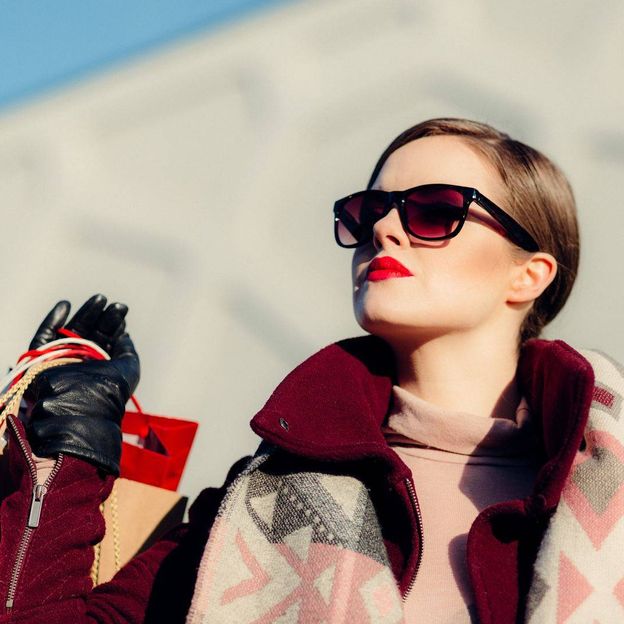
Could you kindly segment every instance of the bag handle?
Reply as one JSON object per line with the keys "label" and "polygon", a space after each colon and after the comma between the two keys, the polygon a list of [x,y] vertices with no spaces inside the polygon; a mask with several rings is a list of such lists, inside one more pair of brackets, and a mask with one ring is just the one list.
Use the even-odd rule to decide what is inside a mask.
{"label": "bag handle", "polygon": [[6,427],[6,418],[10,415],[16,415],[18,414],[21,401],[26,391],[31,384],[40,373],[48,369],[68,364],[77,363],[82,361],[76,358],[60,358],[53,360],[47,361],[36,364],[28,369],[22,377],[0,396],[0,407],[2,407],[0,414],[0,434],[3,434]]}

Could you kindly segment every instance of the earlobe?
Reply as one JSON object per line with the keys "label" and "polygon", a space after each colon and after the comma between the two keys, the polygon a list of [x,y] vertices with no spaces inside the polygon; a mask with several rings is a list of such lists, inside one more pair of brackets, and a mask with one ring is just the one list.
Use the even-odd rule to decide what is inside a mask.
{"label": "earlobe", "polygon": [[538,298],[554,280],[557,272],[557,263],[554,257],[550,254],[543,252],[537,252],[524,262],[517,265],[514,274],[508,295],[508,302],[513,303],[519,303],[532,301]]}

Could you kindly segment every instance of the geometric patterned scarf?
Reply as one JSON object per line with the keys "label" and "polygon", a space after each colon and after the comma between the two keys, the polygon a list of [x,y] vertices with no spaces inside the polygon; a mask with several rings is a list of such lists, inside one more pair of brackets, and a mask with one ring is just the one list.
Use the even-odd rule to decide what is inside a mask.
{"label": "geometric patterned scarf", "polygon": [[537,556],[532,583],[528,597],[525,623],[530,624],[554,623],[559,624],[585,624],[589,623],[612,624],[624,622],[624,410],[622,402],[624,393],[624,368],[600,351],[581,350],[581,354],[589,361],[595,372],[596,384],[584,437],[586,445],[577,453],[562,492],[562,497],[546,531]]}
{"label": "geometric patterned scarf", "polygon": [[195,592],[187,618],[187,624],[351,624],[399,624],[403,622],[402,601],[391,569],[374,507],[365,484],[353,477],[308,471],[281,473],[271,468],[271,451],[262,451],[231,484],[222,503],[209,537],[199,569]]}
{"label": "geometric patterned scarf", "polygon": [[[221,505],[202,558],[187,624],[403,624],[402,602],[387,555],[375,509],[364,484],[351,476],[338,476],[314,471],[281,472],[272,468],[272,451],[265,445],[230,486]],[[559,503],[545,533],[537,555],[525,616],[525,624],[616,624],[624,623],[624,368],[599,351],[580,351],[594,369],[596,385],[584,436],[585,446],[577,452]]]}

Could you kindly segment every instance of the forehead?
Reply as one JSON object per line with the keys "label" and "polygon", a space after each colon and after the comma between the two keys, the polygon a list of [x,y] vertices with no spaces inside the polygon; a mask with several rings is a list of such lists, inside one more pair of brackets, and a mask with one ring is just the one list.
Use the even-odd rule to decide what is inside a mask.
{"label": "forehead", "polygon": [[402,190],[423,184],[436,183],[445,183],[473,187],[496,202],[503,200],[505,195],[502,181],[494,167],[489,161],[467,142],[456,136],[429,136],[410,142],[395,151],[388,158],[371,188],[385,190]]}

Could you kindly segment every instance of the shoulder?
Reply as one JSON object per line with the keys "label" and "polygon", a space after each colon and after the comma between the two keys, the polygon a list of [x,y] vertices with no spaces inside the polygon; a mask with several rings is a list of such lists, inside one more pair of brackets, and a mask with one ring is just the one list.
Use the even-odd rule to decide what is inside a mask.
{"label": "shoulder", "polygon": [[602,374],[612,375],[615,374],[624,379],[624,365],[614,357],[599,349],[581,348],[576,349],[591,365],[597,375]]}
{"label": "shoulder", "polygon": [[612,356],[598,349],[578,349],[578,351],[589,363],[593,369],[595,380],[593,402],[602,403],[610,407],[619,411],[621,402],[624,395],[624,365]]}
{"label": "shoulder", "polygon": [[594,385],[589,412],[588,429],[594,437],[600,438],[600,446],[609,446],[611,437],[614,437],[624,443],[624,365],[613,357],[598,349],[581,349],[576,350],[592,367],[594,375]]}
{"label": "shoulder", "polygon": [[247,466],[252,459],[252,455],[247,455],[242,457],[232,464],[229,469],[222,485],[218,487],[208,487],[201,491],[189,509],[189,521],[190,527],[202,531],[209,530],[213,524],[220,506],[229,486],[240,474]]}

